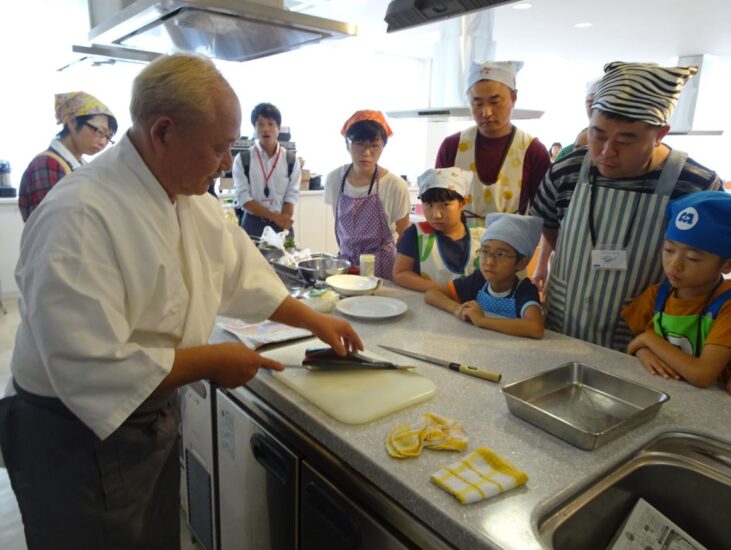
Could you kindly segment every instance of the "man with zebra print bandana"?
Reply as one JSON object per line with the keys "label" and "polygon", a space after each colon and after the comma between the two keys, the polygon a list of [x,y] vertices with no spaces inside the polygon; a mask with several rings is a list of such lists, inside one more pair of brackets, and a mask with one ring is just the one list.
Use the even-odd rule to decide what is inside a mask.
{"label": "man with zebra print bandana", "polygon": [[[593,102],[590,120],[588,149],[574,151],[551,166],[536,195],[530,214],[544,218],[544,245],[556,251],[545,287],[547,328],[622,352],[633,336],[619,314],[620,309],[649,286],[662,282],[661,250],[665,225],[664,213],[667,202],[690,192],[719,189],[721,183],[716,173],[700,165],[683,153],[661,143],[670,129],[668,122],[683,86],[697,71],[697,67],[661,67],[655,64],[614,62],[606,65]],[[544,273],[549,250],[543,250],[537,273]]]}

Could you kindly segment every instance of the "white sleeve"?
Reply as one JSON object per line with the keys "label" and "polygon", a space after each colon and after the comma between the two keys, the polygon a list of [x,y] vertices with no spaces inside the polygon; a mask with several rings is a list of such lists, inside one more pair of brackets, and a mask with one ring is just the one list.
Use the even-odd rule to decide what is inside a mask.
{"label": "white sleeve", "polygon": [[248,322],[259,322],[270,317],[289,294],[281,280],[268,262],[252,242],[246,233],[234,224],[226,223],[224,235],[224,256],[226,260],[220,314],[241,318]]}
{"label": "white sleeve", "polygon": [[393,174],[389,173],[388,186],[387,191],[389,199],[389,210],[387,214],[390,224],[394,224],[410,213],[410,197],[408,189],[408,184],[401,178]]}
{"label": "white sleeve", "polygon": [[[283,199],[283,203],[287,202],[289,203],[296,204],[298,200],[300,192],[301,175],[302,169],[298,158],[295,158],[292,173],[289,180],[288,186]],[[285,154],[285,161],[286,159],[286,152]]]}
{"label": "white sleeve", "polygon": [[253,200],[251,192],[250,182],[245,173],[242,160],[241,153],[239,153],[234,160],[232,171],[234,182],[234,189],[236,196],[236,200],[238,207],[243,208],[243,205]]}

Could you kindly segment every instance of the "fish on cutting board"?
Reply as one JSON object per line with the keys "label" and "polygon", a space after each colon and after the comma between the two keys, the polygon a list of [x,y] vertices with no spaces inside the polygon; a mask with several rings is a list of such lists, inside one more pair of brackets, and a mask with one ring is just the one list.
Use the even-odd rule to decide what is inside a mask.
{"label": "fish on cutting board", "polygon": [[[337,420],[347,424],[360,424],[368,422],[429,399],[436,391],[436,386],[431,380],[410,370],[389,368],[308,370],[301,368],[307,349],[328,346],[315,338],[264,351],[263,356],[280,362],[287,367],[283,372],[271,371],[263,371],[306,399]],[[375,354],[369,353],[365,355],[371,359],[380,360]]]}

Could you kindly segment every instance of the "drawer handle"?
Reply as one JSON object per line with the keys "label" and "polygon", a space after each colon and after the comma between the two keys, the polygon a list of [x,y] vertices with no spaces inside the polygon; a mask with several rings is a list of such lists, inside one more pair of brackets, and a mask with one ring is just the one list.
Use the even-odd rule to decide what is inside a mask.
{"label": "drawer handle", "polygon": [[290,483],[292,478],[291,469],[287,462],[287,457],[283,455],[267,437],[260,434],[254,434],[250,439],[250,444],[253,455],[259,464],[279,482],[283,485]]}

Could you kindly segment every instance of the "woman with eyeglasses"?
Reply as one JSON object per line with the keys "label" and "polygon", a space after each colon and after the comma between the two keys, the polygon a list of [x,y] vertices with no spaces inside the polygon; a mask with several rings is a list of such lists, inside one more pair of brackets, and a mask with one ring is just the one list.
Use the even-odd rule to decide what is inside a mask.
{"label": "woman with eyeglasses", "polygon": [[23,173],[19,189],[18,203],[23,221],[27,220],[53,186],[62,178],[86,163],[82,155],[94,155],[100,152],[110,143],[118,128],[117,121],[111,110],[94,96],[84,92],[71,92],[55,95],[55,111],[57,124],[63,124],[63,128],[51,142],[48,148],[33,159]]}
{"label": "woman with eyeglasses", "polygon": [[341,131],[351,158],[351,162],[332,171],[326,178],[324,201],[332,206],[335,218],[335,232],[340,251],[340,256],[350,261],[352,265],[359,265],[359,258],[362,253],[375,255],[375,276],[391,279],[396,255],[396,243],[409,224],[410,200],[407,182],[377,164],[392,132],[381,111],[361,110],[353,114],[345,123]]}

